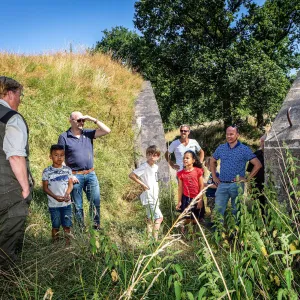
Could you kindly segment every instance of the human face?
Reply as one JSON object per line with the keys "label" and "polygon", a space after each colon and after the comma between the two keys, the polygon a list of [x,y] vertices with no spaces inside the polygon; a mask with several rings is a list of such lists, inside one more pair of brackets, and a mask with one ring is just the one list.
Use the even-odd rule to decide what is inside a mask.
{"label": "human face", "polygon": [[53,163],[53,167],[56,168],[61,168],[65,158],[65,151],[63,150],[53,150],[50,155],[51,160],[52,158]]}
{"label": "human face", "polygon": [[21,99],[23,96],[22,90],[19,89],[15,91],[8,91],[8,95],[9,103],[12,109],[13,109],[17,111],[20,104],[21,103]]}
{"label": "human face", "polygon": [[160,155],[156,153],[152,154],[148,154],[146,155],[147,161],[150,165],[151,165],[158,161],[160,157]]}
{"label": "human face", "polygon": [[236,128],[231,126],[227,128],[226,133],[226,138],[227,142],[231,145],[233,145],[237,142],[239,135]]}
{"label": "human face", "polygon": [[71,127],[74,129],[78,129],[82,130],[83,129],[85,120],[81,118],[84,116],[80,113],[76,113],[72,114],[70,121],[71,125]]}
{"label": "human face", "polygon": [[185,153],[183,159],[183,163],[184,167],[192,167],[195,161],[195,159],[193,159],[193,157],[191,153]]}
{"label": "human face", "polygon": [[190,131],[188,127],[181,127],[180,130],[180,134],[181,138],[185,139],[188,138]]}

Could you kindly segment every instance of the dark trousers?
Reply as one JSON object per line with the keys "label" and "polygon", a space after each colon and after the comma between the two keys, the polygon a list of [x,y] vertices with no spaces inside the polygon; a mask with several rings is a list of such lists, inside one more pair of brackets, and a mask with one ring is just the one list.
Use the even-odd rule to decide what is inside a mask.
{"label": "dark trousers", "polygon": [[24,233],[25,229],[25,224],[26,218],[28,214],[29,202],[31,199],[31,195],[25,200],[22,195],[21,190],[15,190],[4,194],[0,194],[0,266],[6,266],[16,260],[18,250],[21,250],[23,242]]}

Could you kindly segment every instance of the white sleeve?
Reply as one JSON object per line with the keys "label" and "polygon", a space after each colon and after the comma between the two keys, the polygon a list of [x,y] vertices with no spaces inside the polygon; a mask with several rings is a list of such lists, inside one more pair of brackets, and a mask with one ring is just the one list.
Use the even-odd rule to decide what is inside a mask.
{"label": "white sleeve", "polygon": [[137,175],[139,177],[140,177],[144,174],[146,165],[145,164],[144,162],[143,164],[141,164],[138,168],[133,171],[133,173]]}
{"label": "white sleeve", "polygon": [[175,151],[176,145],[176,140],[174,141],[169,145],[168,150],[169,153],[173,153]]}
{"label": "white sleeve", "polygon": [[14,115],[14,116],[10,118],[6,125],[6,129],[4,138],[3,143],[3,151],[5,152],[7,161],[11,156],[19,156],[26,157],[27,155],[26,151],[27,137],[27,129],[25,124],[22,118],[18,115]]}
{"label": "white sleeve", "polygon": [[196,150],[199,151],[201,150],[201,146],[199,144],[195,139],[194,141]]}

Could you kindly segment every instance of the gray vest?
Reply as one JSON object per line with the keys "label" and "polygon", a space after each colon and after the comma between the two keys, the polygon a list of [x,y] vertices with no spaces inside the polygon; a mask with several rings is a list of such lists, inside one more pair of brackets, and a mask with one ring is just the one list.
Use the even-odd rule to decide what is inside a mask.
{"label": "gray vest", "polygon": [[[3,142],[5,134],[6,126],[7,121],[15,114],[19,114],[23,119],[26,125],[28,134],[28,128],[25,120],[19,113],[0,104],[0,120],[3,119],[0,122],[0,146],[1,144],[0,151],[0,194],[4,194],[14,190],[21,189],[21,187],[15,175],[12,170],[9,162],[6,158],[6,154],[3,150]],[[29,151],[28,140],[27,138],[26,151],[27,155],[26,160],[29,182],[32,186],[32,179],[29,167],[29,159],[28,161]]]}

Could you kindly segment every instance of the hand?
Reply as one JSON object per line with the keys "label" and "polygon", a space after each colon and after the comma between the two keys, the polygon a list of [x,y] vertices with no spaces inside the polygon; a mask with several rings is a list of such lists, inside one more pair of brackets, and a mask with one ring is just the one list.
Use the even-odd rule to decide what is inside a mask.
{"label": "hand", "polygon": [[68,202],[71,200],[70,193],[66,192],[64,196],[65,200],[63,201]]}
{"label": "hand", "polygon": [[30,190],[23,190],[22,193],[23,198],[25,199],[29,196],[30,192]]}
{"label": "hand", "polygon": [[64,202],[65,201],[65,197],[63,196],[56,196],[55,199],[59,202]]}
{"label": "hand", "polygon": [[77,177],[75,176],[72,177],[73,184],[79,183],[79,181]]}
{"label": "hand", "polygon": [[173,164],[172,167],[174,169],[177,171],[181,168],[180,167],[178,164]]}
{"label": "hand", "polygon": [[182,202],[181,204],[181,200],[180,202],[178,202],[176,206],[176,210],[180,210]]}
{"label": "hand", "polygon": [[202,209],[203,207],[203,200],[202,199],[198,201],[197,205],[197,209]]}
{"label": "hand", "polygon": [[81,117],[81,119],[88,120],[94,122],[95,122],[96,118],[92,118],[92,117],[88,115],[85,115]]}
{"label": "hand", "polygon": [[247,179],[245,177],[239,176],[237,181],[237,179],[234,179],[235,182],[247,182]]}
{"label": "hand", "polygon": [[218,177],[214,177],[213,175],[213,181],[216,186],[218,186],[220,183],[220,179]]}
{"label": "hand", "polygon": [[142,187],[144,191],[149,190],[151,189],[147,186],[145,185],[142,185]]}

